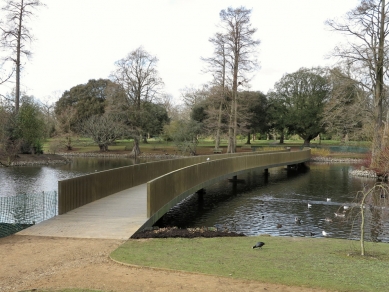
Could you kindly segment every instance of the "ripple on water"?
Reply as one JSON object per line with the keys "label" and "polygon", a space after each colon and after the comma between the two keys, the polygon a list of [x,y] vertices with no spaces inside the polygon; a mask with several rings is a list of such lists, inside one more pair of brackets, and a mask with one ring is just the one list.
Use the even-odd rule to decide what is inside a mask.
{"label": "ripple on water", "polygon": [[[291,175],[283,168],[271,169],[269,179],[265,180],[264,176],[259,173],[250,173],[239,176],[247,182],[236,186],[238,191],[234,192],[231,183],[224,181],[207,188],[206,194],[202,197],[202,208],[198,208],[198,200],[195,194],[188,200],[171,209],[158,224],[171,224],[174,217],[174,225],[181,227],[212,226],[218,224],[225,226],[229,229],[251,236],[262,234],[268,234],[276,236],[307,236],[322,237],[323,230],[329,233],[329,237],[358,239],[359,233],[359,223],[358,214],[359,208],[350,208],[346,213],[345,217],[335,217],[335,213],[342,212],[345,204],[354,207],[358,206],[353,200],[360,189],[363,178],[350,177],[344,174],[352,166],[343,164],[325,165],[319,165],[311,164],[309,172]],[[367,227],[367,234],[370,239],[389,242],[387,231],[389,227],[387,222],[374,222]],[[294,219],[297,215],[301,220],[301,224],[296,224]],[[328,216],[333,222],[325,221]],[[331,201],[327,201],[327,197],[331,197]],[[308,202],[312,205],[309,209]]]}

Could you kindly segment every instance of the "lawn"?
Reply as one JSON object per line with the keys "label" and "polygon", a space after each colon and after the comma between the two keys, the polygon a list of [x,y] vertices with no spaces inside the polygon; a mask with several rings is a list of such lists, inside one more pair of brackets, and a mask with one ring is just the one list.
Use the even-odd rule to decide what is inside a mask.
{"label": "lawn", "polygon": [[[133,265],[161,268],[208,274],[241,279],[246,279],[279,284],[342,291],[387,291],[389,264],[389,245],[385,243],[367,243],[367,256],[363,257],[359,255],[359,241],[354,241],[326,238],[298,238],[262,236],[258,237],[212,238],[181,239],[183,238],[166,239],[130,240],[111,253],[111,258],[117,261]],[[251,249],[257,241],[265,241],[265,246],[261,249]]]}

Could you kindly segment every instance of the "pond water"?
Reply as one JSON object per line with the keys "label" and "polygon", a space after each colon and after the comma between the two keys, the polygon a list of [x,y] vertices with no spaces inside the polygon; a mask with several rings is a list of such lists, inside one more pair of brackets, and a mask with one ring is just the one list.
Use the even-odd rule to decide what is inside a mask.
{"label": "pond water", "polygon": [[[270,169],[268,178],[260,171],[252,171],[238,177],[240,181],[235,185],[226,179],[206,189],[206,193],[202,195],[194,194],[169,211],[157,224],[161,227],[166,226],[190,227],[215,226],[219,228],[243,233],[250,236],[262,234],[269,234],[277,236],[322,236],[322,230],[328,232],[330,237],[356,239],[359,235],[359,213],[360,209],[355,203],[356,194],[366,186],[374,184],[374,180],[365,178],[351,177],[348,172],[354,168],[348,164],[338,164],[310,163],[305,171],[301,172],[279,168]],[[70,165],[0,168],[0,196],[13,196],[24,193],[29,194],[45,191],[46,192],[57,191],[57,181],[94,172],[134,164],[134,160],[127,158],[73,158]],[[388,208],[366,208],[369,223],[366,228],[369,240],[389,242]],[[351,207],[344,213],[344,217],[335,216],[335,212],[343,215],[344,205]],[[296,224],[295,217],[300,218],[300,224]],[[388,204],[386,197],[383,203]],[[312,205],[309,209],[308,203]],[[326,200],[331,197],[331,201]]]}
{"label": "pond water", "polygon": [[[345,164],[330,164],[310,163],[307,170],[303,172],[289,171],[284,168],[272,168],[268,177],[264,176],[263,172],[250,172],[237,177],[245,181],[234,185],[228,181],[222,181],[206,189],[206,194],[194,194],[169,211],[156,225],[162,227],[166,226],[191,227],[214,226],[222,230],[235,231],[250,236],[262,234],[269,234],[275,236],[306,236],[321,237],[323,229],[330,237],[354,239],[359,238],[360,208],[356,203],[356,194],[366,186],[373,185],[375,181],[371,179],[353,177],[348,174],[353,166]],[[388,208],[365,208],[369,222],[366,227],[367,239],[374,241],[389,242]],[[299,225],[295,220],[296,216],[301,220]],[[387,204],[387,199],[382,199],[382,204]],[[344,206],[350,206],[345,213]]]}
{"label": "pond water", "polygon": [[95,157],[70,157],[71,163],[62,165],[27,166],[0,168],[0,196],[13,196],[26,193],[27,194],[53,191],[57,191],[58,187],[58,181],[99,171],[130,165],[136,163],[145,162],[129,158]]}

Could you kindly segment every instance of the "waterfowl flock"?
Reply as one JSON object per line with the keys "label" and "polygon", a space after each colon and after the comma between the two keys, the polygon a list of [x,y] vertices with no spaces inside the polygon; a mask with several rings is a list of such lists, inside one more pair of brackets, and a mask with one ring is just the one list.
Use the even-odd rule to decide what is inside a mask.
{"label": "waterfowl flock", "polygon": [[[348,210],[352,207],[349,205],[341,205],[341,207],[337,211],[333,213],[335,218],[345,218],[346,216],[347,210]],[[301,225],[302,221],[300,217],[296,216],[295,215],[294,221],[296,225]],[[309,236],[315,236],[320,235],[320,233],[315,233],[311,231],[307,231],[306,235]],[[322,236],[326,237],[330,236],[330,233],[322,229],[321,233]],[[328,223],[330,223],[334,221],[331,217],[327,217],[323,220]],[[310,202],[305,203],[307,204],[308,209],[312,208],[314,204]],[[279,229],[283,227],[283,225],[279,223],[277,223],[275,228]],[[329,198],[325,198],[326,203],[327,202],[332,202],[331,198],[327,197]],[[253,248],[261,248],[262,246],[255,245]],[[261,215],[261,218],[263,219],[266,217],[263,215]],[[259,244],[260,242],[256,243]]]}

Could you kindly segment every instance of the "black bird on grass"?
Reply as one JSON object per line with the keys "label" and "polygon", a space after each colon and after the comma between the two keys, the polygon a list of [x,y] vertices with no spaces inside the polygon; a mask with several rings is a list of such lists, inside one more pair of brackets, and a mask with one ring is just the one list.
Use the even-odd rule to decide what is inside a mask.
{"label": "black bird on grass", "polygon": [[251,248],[255,249],[253,248],[262,248],[263,245],[264,247],[265,243],[263,242],[258,242]]}

